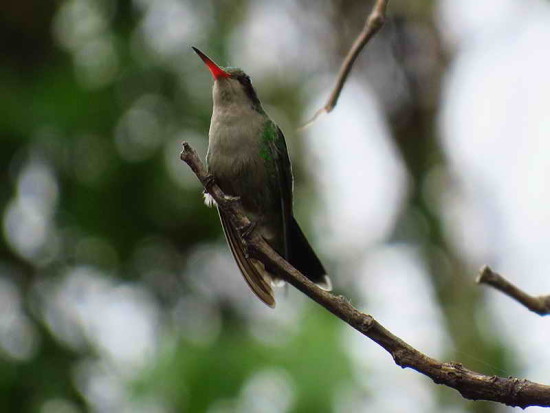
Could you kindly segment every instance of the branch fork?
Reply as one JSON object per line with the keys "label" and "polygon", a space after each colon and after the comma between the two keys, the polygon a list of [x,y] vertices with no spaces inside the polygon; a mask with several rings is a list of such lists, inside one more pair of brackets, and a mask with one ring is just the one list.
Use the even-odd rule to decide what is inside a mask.
{"label": "branch fork", "polygon": [[370,13],[366,18],[364,26],[362,30],[352,45],[340,68],[335,85],[325,105],[316,112],[311,119],[302,126],[301,129],[308,127],[318,119],[322,115],[330,113],[334,109],[336,105],[345,83],[357,58],[363,49],[367,44],[384,25],[387,5],[389,0],[376,0],[376,1]]}

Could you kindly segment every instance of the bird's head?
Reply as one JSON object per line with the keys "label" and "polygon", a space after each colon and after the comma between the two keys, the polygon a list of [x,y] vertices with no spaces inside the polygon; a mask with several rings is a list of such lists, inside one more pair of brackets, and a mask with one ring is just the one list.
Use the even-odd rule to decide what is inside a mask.
{"label": "bird's head", "polygon": [[235,105],[249,105],[253,110],[261,111],[261,104],[251,83],[249,76],[239,68],[223,68],[218,65],[211,59],[198,49],[194,47],[192,48],[204,62],[210,71],[214,79],[213,92],[213,100],[215,106]]}

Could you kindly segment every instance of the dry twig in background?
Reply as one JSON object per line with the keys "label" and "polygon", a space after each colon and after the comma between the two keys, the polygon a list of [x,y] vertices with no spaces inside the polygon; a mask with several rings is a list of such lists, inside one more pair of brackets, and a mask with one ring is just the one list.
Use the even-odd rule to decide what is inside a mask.
{"label": "dry twig in background", "polygon": [[550,314],[550,295],[534,297],[524,292],[513,284],[487,266],[484,266],[481,270],[479,276],[476,281],[480,284],[486,284],[502,292],[523,305],[530,310],[540,315],[546,315]]}
{"label": "dry twig in background", "polygon": [[250,254],[272,268],[276,269],[279,276],[355,329],[381,346],[392,356],[396,364],[404,368],[409,367],[429,377],[436,383],[456,389],[464,398],[474,400],[488,400],[519,407],[536,406],[550,407],[550,386],[537,383],[524,379],[489,376],[468,369],[460,363],[452,362],[440,362],[420,352],[387,330],[372,317],[355,309],[345,297],[332,294],[319,288],[281,257],[254,231],[246,231],[252,224],[244,214],[238,199],[224,195],[204,166],[196,153],[185,141],[181,157],[191,168],[206,190],[214,199],[221,210],[229,216],[232,224],[239,229]]}
{"label": "dry twig in background", "polygon": [[302,128],[306,127],[313,123],[320,115],[331,112],[336,105],[344,85],[356,59],[364,47],[381,28],[385,21],[386,8],[389,0],[376,0],[372,10],[367,18],[363,29],[352,45],[340,68],[335,86],[328,100],[324,106],[316,112],[312,118]]}

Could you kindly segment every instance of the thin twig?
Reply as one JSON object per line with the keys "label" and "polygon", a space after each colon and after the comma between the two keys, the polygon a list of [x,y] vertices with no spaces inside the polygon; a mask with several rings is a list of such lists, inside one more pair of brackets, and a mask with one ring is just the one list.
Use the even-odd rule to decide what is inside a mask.
{"label": "thin twig", "polygon": [[352,45],[340,68],[336,83],[330,96],[325,105],[314,114],[314,116],[301,128],[306,128],[319,118],[320,115],[330,113],[336,105],[344,85],[353,66],[358,56],[364,47],[381,28],[385,21],[386,8],[389,0],[376,0],[372,9],[365,22],[363,29]]}
{"label": "thin twig", "polygon": [[[349,301],[342,296],[336,296],[318,287],[281,257],[253,230],[243,238],[250,254],[271,268],[275,269],[279,276],[355,329],[381,346],[392,356],[396,364],[404,368],[411,368],[429,377],[437,384],[442,384],[455,389],[466,399],[479,400],[490,400],[512,406],[526,407],[531,405],[550,407],[550,386],[512,377],[507,378],[485,375],[465,368],[462,364],[453,362],[440,362],[420,352],[387,330],[370,315],[362,313],[351,305]],[[197,154],[188,144],[184,142],[181,159],[189,165],[203,185],[226,215],[230,217],[231,223],[240,230],[249,227],[250,223],[237,199],[225,196],[217,184],[213,182]]]}
{"label": "thin twig", "polygon": [[550,295],[534,297],[526,293],[487,266],[484,266],[481,270],[476,282],[480,284],[486,284],[500,291],[518,302],[530,310],[542,316],[550,314]]}

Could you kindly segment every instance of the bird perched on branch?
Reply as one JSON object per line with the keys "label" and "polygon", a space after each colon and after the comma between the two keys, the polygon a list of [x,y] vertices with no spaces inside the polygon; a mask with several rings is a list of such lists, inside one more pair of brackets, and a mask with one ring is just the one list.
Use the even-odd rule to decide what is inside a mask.
{"label": "bird perched on branch", "polygon": [[[213,110],[209,133],[209,144],[207,156],[207,166],[214,179],[225,194],[239,198],[247,216],[254,225],[254,231],[258,231],[268,244],[298,270],[322,288],[331,290],[331,283],[322,264],[309,244],[293,215],[292,206],[293,179],[291,166],[283,133],[264,111],[248,76],[241,69],[220,67],[198,49],[193,48],[209,69],[214,79],[213,92]],[[238,266],[250,288],[268,306],[275,307],[275,301],[272,286],[279,281],[274,272],[259,261],[249,257],[246,253],[239,233],[222,211],[218,210],[223,229],[229,246]]]}

